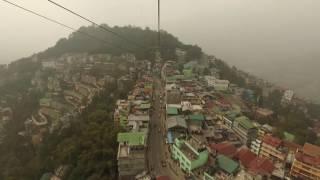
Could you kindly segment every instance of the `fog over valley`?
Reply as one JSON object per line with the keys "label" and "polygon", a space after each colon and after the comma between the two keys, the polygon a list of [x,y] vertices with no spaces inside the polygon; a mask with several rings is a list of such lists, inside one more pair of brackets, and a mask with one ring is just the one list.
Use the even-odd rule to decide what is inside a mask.
{"label": "fog over valley", "polygon": [[[320,56],[319,46],[320,42],[320,1],[314,0],[284,0],[280,1],[274,0],[243,0],[223,1],[201,0],[197,1],[185,0],[161,0],[161,25],[163,29],[176,36],[183,42],[199,45],[206,53],[211,54],[239,68],[288,88],[292,88],[301,96],[320,101],[320,82],[319,78]],[[43,50],[54,45],[59,38],[66,37],[72,32],[64,28],[46,21],[36,16],[24,12],[0,0],[0,20],[5,23],[0,24],[1,35],[0,40],[0,63],[7,63]],[[131,25],[156,29],[157,2],[148,0],[109,0],[106,6],[104,0],[87,1],[83,0],[56,1],[99,23],[105,23],[111,26],[118,25]],[[43,0],[15,0],[16,3],[76,28],[91,25],[86,22],[62,10]]]}

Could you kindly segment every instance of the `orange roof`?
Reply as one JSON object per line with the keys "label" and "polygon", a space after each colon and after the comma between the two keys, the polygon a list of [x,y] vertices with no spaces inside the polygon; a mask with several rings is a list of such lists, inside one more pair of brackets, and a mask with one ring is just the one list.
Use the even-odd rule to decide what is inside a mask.
{"label": "orange roof", "polygon": [[320,147],[315,145],[313,145],[309,143],[305,143],[303,147],[303,153],[313,157],[320,157]]}
{"label": "orange roof", "polygon": [[276,147],[276,148],[280,146],[282,142],[279,138],[274,137],[270,135],[265,135],[263,138],[263,142],[271,146]]}

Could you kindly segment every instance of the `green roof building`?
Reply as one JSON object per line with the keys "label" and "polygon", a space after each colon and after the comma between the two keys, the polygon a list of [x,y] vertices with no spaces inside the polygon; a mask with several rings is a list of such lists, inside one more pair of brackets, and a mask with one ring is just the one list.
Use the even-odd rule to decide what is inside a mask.
{"label": "green roof building", "polygon": [[204,121],[205,119],[204,115],[202,114],[191,114],[193,115],[189,115],[189,120],[194,121]]}
{"label": "green roof building", "polygon": [[139,109],[144,109],[145,110],[150,109],[151,105],[150,103],[144,103],[139,105]]}
{"label": "green roof building", "polygon": [[223,155],[218,155],[217,158],[217,163],[218,167],[224,171],[229,174],[233,174],[237,171],[239,167],[239,163],[238,163],[234,161],[228,157]]}
{"label": "green roof building", "polygon": [[178,115],[178,108],[174,107],[167,107],[166,111],[167,115]]}
{"label": "green roof building", "polygon": [[146,134],[143,132],[127,132],[125,133],[118,133],[117,137],[117,141],[120,143],[122,143],[126,144],[130,146],[141,146],[145,145],[146,141]]}
{"label": "green roof building", "polygon": [[237,118],[234,120],[240,124],[238,125],[240,125],[245,129],[255,128],[254,127],[254,126],[250,119],[245,116],[242,116]]}
{"label": "green roof building", "polygon": [[231,128],[235,119],[239,114],[238,112],[234,111],[229,111],[225,113],[222,118],[224,124],[230,128]]}
{"label": "green roof building", "polygon": [[122,179],[122,177],[133,177],[139,173],[146,169],[146,155],[145,151],[146,147],[146,133],[142,132],[127,132],[125,133],[118,133],[117,140],[119,143],[117,158],[118,163],[117,164],[118,166],[119,178]]}
{"label": "green roof building", "polygon": [[202,129],[205,118],[206,117],[202,114],[193,114],[188,116],[188,123],[189,131],[191,132],[200,133]]}
{"label": "green roof building", "polygon": [[208,160],[209,154],[210,153],[206,150],[200,152],[198,151],[187,142],[180,140],[177,137],[172,147],[172,158],[178,161],[179,163],[180,168],[189,173],[193,170],[198,168],[206,164]]}
{"label": "green roof building", "polygon": [[254,139],[257,137],[257,129],[249,118],[245,116],[240,116],[242,117],[235,118],[234,122],[232,127],[236,134],[237,133],[239,135],[243,143],[247,143],[247,145],[251,145],[249,143]]}

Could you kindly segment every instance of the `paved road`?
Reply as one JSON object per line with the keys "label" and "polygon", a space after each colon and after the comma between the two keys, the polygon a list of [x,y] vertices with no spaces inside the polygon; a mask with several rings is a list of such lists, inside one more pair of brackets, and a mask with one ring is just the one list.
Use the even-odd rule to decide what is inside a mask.
{"label": "paved road", "polygon": [[[175,180],[184,179],[180,177],[182,176],[177,177],[176,172],[177,174],[176,170],[172,171],[174,170],[171,170],[176,168],[171,168],[168,159],[170,158],[168,153],[166,153],[168,147],[165,143],[165,133],[164,118],[164,114],[163,110],[161,110],[160,98],[161,90],[162,89],[160,80],[157,78],[155,78],[155,92],[154,110],[151,116],[150,125],[150,132],[148,141],[148,158],[149,170],[151,170],[151,173],[155,175],[166,175]],[[161,163],[163,161],[167,162],[166,163],[166,167],[163,167]]]}

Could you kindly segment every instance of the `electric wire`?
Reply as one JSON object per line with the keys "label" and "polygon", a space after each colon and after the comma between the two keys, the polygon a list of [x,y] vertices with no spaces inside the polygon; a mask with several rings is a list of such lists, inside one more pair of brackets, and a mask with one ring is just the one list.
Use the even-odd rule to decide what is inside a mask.
{"label": "electric wire", "polygon": [[130,50],[117,45],[112,44],[109,42],[94,36],[90,34],[83,31],[77,30],[77,29],[62,23],[58,21],[43,15],[19,5],[14,3],[7,0],[1,0],[3,1],[18,8],[35,15],[53,23],[57,24],[70,30],[75,31],[81,33],[81,34],[89,37],[96,40],[108,45],[112,47],[112,46],[122,50],[129,51],[131,51]]}

